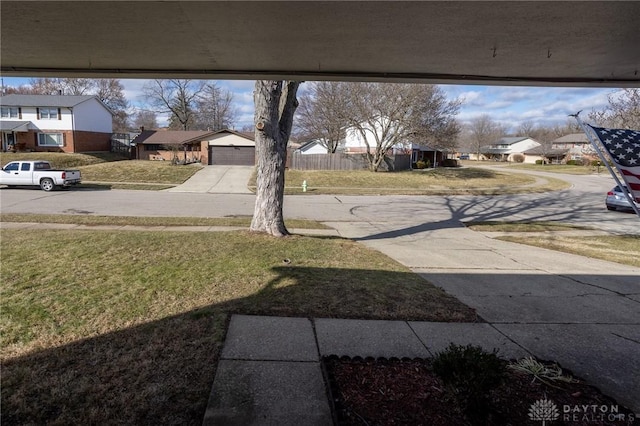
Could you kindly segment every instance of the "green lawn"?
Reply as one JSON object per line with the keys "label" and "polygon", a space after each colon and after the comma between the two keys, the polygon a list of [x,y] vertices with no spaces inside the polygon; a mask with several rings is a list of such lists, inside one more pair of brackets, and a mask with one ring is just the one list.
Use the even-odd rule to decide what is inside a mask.
{"label": "green lawn", "polygon": [[283,240],[246,232],[199,233],[35,230],[1,230],[2,253],[0,331],[2,362],[2,416],[5,424],[115,424],[201,424],[230,313],[315,317],[406,319],[442,321],[475,321],[475,312],[391,259],[354,242],[338,238],[294,236]]}

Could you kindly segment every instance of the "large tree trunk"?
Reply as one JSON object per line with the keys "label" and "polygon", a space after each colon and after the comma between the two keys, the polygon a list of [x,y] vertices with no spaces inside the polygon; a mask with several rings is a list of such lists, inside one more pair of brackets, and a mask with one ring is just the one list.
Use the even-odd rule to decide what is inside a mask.
{"label": "large tree trunk", "polygon": [[285,82],[281,81],[257,80],[255,86],[254,94],[255,110],[255,136],[257,167],[257,186],[255,208],[250,230],[257,232],[264,232],[274,236],[285,236],[289,234],[284,223],[283,212],[284,184],[284,177],[286,161],[286,149],[292,126],[294,113],[297,106],[296,94],[300,82]]}

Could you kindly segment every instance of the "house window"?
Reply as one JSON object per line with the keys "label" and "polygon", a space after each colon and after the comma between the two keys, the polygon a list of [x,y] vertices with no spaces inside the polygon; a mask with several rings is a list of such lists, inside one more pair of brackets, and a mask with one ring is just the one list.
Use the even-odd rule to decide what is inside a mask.
{"label": "house window", "polygon": [[58,118],[58,108],[39,108],[39,118],[45,120],[49,119],[50,120],[57,120]]}
{"label": "house window", "polygon": [[38,133],[38,146],[63,146],[63,133]]}
{"label": "house window", "polygon": [[1,118],[19,118],[19,108],[17,107],[3,107],[5,106],[1,107]]}
{"label": "house window", "polygon": [[144,147],[144,151],[157,151],[161,150],[161,146],[158,144],[145,144]]}

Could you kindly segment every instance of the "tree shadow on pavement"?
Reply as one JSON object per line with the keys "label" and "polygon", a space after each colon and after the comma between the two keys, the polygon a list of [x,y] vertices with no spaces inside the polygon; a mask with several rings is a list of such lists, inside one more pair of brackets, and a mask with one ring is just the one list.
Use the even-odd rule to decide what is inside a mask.
{"label": "tree shadow on pavement", "polygon": [[[531,198],[524,201],[521,196],[490,196],[462,197],[458,196],[430,197],[429,202],[441,204],[449,213],[449,217],[438,219],[365,236],[353,239],[360,241],[387,239],[418,234],[424,232],[461,228],[465,222],[472,221],[476,222],[497,221],[546,221],[563,222],[579,224],[597,223],[606,224],[616,224],[621,220],[621,215],[611,214],[608,222],[602,219],[602,213],[605,205],[591,205],[581,201],[576,197],[569,198],[569,193],[562,191],[553,193],[537,194],[532,194]],[[416,218],[424,218],[425,214],[424,202],[417,201],[403,206],[404,211],[410,214],[414,213]]]}

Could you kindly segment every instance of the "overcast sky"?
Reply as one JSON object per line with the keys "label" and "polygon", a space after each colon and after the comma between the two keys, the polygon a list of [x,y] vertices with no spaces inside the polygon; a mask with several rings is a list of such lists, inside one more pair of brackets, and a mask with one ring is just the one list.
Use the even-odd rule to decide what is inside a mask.
{"label": "overcast sky", "polygon": [[[458,117],[463,123],[483,114],[487,114],[494,120],[506,126],[509,130],[514,131],[522,123],[528,121],[541,125],[566,123],[568,115],[584,110],[583,118],[593,109],[603,109],[607,104],[607,96],[617,89],[524,87],[517,86],[440,85],[451,99],[460,98],[464,101]],[[253,81],[243,80],[218,80],[218,86],[233,92],[238,114],[236,125],[237,130],[253,124]],[[122,79],[126,97],[134,108],[144,108],[144,100],[140,92],[146,80]],[[10,86],[17,86],[28,82],[29,78],[3,78],[4,84]],[[160,124],[165,124],[160,117]]]}

